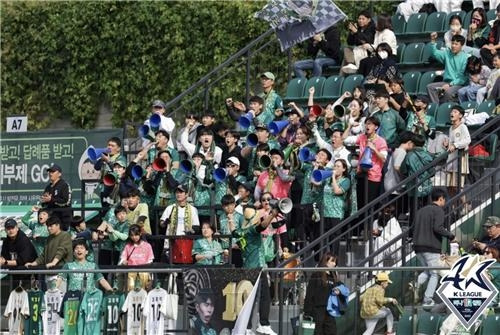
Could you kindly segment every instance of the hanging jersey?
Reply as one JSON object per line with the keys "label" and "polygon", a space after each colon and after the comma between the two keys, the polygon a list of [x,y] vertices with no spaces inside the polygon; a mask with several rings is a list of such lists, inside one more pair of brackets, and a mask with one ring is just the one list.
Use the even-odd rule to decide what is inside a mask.
{"label": "hanging jersey", "polygon": [[29,318],[25,320],[24,324],[24,328],[25,335],[35,335],[42,334],[42,311],[43,295],[43,291],[39,290],[28,290],[29,314]]}
{"label": "hanging jersey", "polygon": [[61,310],[61,314],[64,318],[64,335],[77,335],[78,333],[77,323],[80,303],[81,295],[81,291],[68,291],[65,295],[63,301]]}
{"label": "hanging jersey", "polygon": [[42,315],[44,335],[59,335],[61,326],[61,318],[59,314],[58,315],[62,302],[64,294],[58,289],[49,289],[44,296],[43,305],[42,309],[43,311]]}
{"label": "hanging jersey", "polygon": [[103,295],[102,291],[95,288],[91,291],[85,292],[84,296],[81,303],[79,313],[77,324],[78,324],[78,334],[93,335],[100,335],[101,331],[101,311]]}
{"label": "hanging jersey", "polygon": [[29,309],[28,296],[27,292],[23,290],[19,292],[15,290],[10,293],[6,308],[4,312],[4,317],[8,318],[9,322],[9,334],[15,335],[23,333],[23,316],[29,316]]}
{"label": "hanging jersey", "polygon": [[146,302],[145,306],[143,310],[143,314],[145,318],[146,328],[146,334],[149,335],[163,334],[164,333],[166,309],[166,301],[167,291],[161,288],[155,288],[148,293]]}
{"label": "hanging jersey", "polygon": [[129,292],[127,296],[123,306],[122,311],[127,313],[127,335],[143,335],[144,331],[144,325],[142,317],[142,311],[145,305],[147,297],[147,292],[143,289],[137,291],[134,290]]}
{"label": "hanging jersey", "polygon": [[104,335],[119,335],[121,331],[120,322],[120,318],[121,308],[123,307],[124,299],[122,294],[111,293],[104,296],[103,301],[102,308],[104,311],[104,324],[103,331]]}

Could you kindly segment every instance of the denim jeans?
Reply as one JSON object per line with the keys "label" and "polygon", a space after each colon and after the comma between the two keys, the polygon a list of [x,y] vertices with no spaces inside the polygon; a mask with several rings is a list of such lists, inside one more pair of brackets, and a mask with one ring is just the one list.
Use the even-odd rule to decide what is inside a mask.
{"label": "denim jeans", "polygon": [[484,86],[475,83],[471,83],[467,86],[463,87],[458,90],[458,94],[459,102],[461,103],[469,101],[476,101],[476,97],[478,90]]}
{"label": "denim jeans", "polygon": [[323,67],[336,65],[336,60],[329,58],[315,58],[317,59],[312,59],[300,60],[294,63],[294,71],[295,77],[304,78],[306,77],[305,70],[313,69],[312,77],[321,76]]}
{"label": "denim jeans", "polygon": [[[424,302],[432,300],[438,284],[439,282],[439,276],[437,270],[427,270],[421,273],[420,273],[417,279],[417,287],[422,286],[428,279],[428,283],[424,295]],[[442,265],[440,261],[440,253],[421,252],[423,253],[416,253],[416,256],[422,266],[433,267],[438,267]]]}
{"label": "denim jeans", "polygon": [[390,331],[394,331],[393,326],[393,317],[392,313],[390,309],[386,307],[382,307],[373,318],[367,319],[365,319],[366,331],[362,334],[365,335],[369,335],[373,334],[374,331],[377,323],[380,319],[386,318],[387,329],[388,333]]}

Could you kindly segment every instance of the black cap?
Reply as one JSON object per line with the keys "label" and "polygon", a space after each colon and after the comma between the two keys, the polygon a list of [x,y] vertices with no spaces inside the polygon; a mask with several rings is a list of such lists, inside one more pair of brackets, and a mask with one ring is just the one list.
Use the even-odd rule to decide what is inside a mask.
{"label": "black cap", "polygon": [[181,184],[179,184],[176,189],[177,190],[179,190],[183,192],[187,192],[188,190],[188,189],[187,185]]}
{"label": "black cap", "polygon": [[256,131],[258,129],[263,129],[268,130],[267,126],[264,123],[260,121],[256,121],[255,123],[255,127]]}
{"label": "black cap", "polygon": [[269,154],[270,156],[274,155],[278,155],[283,159],[284,159],[284,155],[282,151],[278,149],[275,148],[275,149],[270,150]]}
{"label": "black cap", "polygon": [[299,112],[294,108],[289,108],[291,109],[287,109],[284,114],[288,116],[288,115],[295,114],[299,116],[300,116]]}
{"label": "black cap", "polygon": [[7,219],[4,224],[5,229],[13,228],[17,226],[17,221],[13,219]]}
{"label": "black cap", "polygon": [[49,172],[52,172],[57,171],[61,173],[62,173],[62,169],[59,165],[55,164],[54,164],[46,170]]}

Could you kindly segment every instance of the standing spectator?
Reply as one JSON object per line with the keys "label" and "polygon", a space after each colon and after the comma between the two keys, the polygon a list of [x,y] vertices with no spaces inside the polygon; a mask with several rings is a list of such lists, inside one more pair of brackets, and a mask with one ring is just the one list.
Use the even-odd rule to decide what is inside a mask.
{"label": "standing spectator", "polygon": [[313,59],[300,60],[294,63],[294,69],[295,77],[305,78],[306,76],[304,70],[312,69],[312,77],[317,77],[321,76],[323,67],[333,66],[334,65],[339,64],[340,38],[339,30],[336,25],[330,27],[323,32],[315,35],[307,41],[307,52]]}
{"label": "standing spectator", "polygon": [[[341,306],[346,307],[349,294],[349,289],[338,279],[338,275],[334,269],[337,264],[337,257],[330,252],[326,252],[318,263],[318,267],[332,269],[330,270],[321,272],[317,271],[314,272],[308,282],[304,304],[304,314],[312,317],[315,323],[315,328],[314,335],[337,335],[336,323],[335,319],[342,316]],[[329,306],[329,301],[333,295],[335,302]]]}
{"label": "standing spectator", "polygon": [[152,234],[150,223],[149,216],[148,204],[140,202],[140,192],[137,190],[132,190],[128,193],[127,200],[127,220],[130,225],[134,224],[138,225],[141,229],[141,233]]}
{"label": "standing spectator", "polygon": [[[160,116],[160,120],[161,120],[159,128],[166,131],[170,135],[168,141],[168,146],[173,149],[174,146],[173,142],[170,138],[174,131],[175,127],[175,123],[172,118],[165,116],[166,110],[166,105],[163,101],[159,100],[155,100],[152,104],[152,115],[156,114]],[[149,144],[149,140],[143,140],[143,147],[145,147]],[[144,125],[150,126],[150,119],[147,119],[144,123]]]}
{"label": "standing spectator", "polygon": [[181,135],[181,143],[190,159],[194,153],[198,152],[204,155],[205,160],[214,162],[212,164],[218,164],[221,162],[222,154],[222,149],[215,144],[214,139],[214,134],[212,130],[208,128],[204,128],[199,131],[198,143],[195,145],[191,144],[188,140],[189,133],[190,129],[195,124],[188,124],[184,131]]}
{"label": "standing spectator", "polygon": [[170,134],[166,131],[160,128],[155,134],[155,143],[150,147],[146,145],[145,149],[148,148],[147,153],[147,166],[151,165],[158,156],[159,153],[163,151],[167,151],[171,158],[171,165],[172,169],[179,169],[179,163],[180,159],[178,151],[173,147],[169,147],[170,139]]}
{"label": "standing spectator", "polygon": [[110,207],[110,203],[105,200],[109,195],[110,190],[104,185],[102,181],[104,176],[109,173],[112,173],[114,169],[114,164],[119,161],[126,162],[126,158],[121,153],[121,140],[117,137],[113,137],[108,139],[107,146],[108,153],[103,153],[99,159],[95,162],[94,167],[95,170],[100,171],[100,177],[101,181],[99,184],[101,204],[103,208],[102,212],[104,213],[106,209]]}
{"label": "standing spectator", "polygon": [[462,51],[462,48],[465,43],[465,38],[460,35],[454,35],[452,38],[451,48],[444,50],[437,50],[436,45],[437,33],[433,32],[431,35],[431,44],[432,56],[444,65],[444,73],[443,77],[444,81],[440,82],[435,82],[427,85],[427,89],[431,102],[436,103],[441,103],[454,100],[457,92],[466,82],[465,70],[467,62],[468,55]]}
{"label": "standing spectator", "polygon": [[103,238],[106,234],[109,238],[109,240],[105,240],[104,244],[101,246],[99,259],[100,263],[109,265],[114,264],[118,264],[120,254],[125,245],[128,235],[129,224],[127,220],[127,211],[125,207],[119,204],[115,209],[111,209],[105,219],[97,229],[100,236],[98,237]]}
{"label": "standing spectator", "polygon": [[[373,223],[373,227],[372,234],[375,238],[373,249],[374,251],[385,250],[377,255],[376,255],[373,261],[375,266],[384,266],[390,264],[385,264],[384,260],[394,261],[398,261],[401,257],[402,238],[400,236],[402,232],[401,226],[395,216],[395,211],[396,209],[394,205],[386,205],[380,212],[377,218]],[[393,240],[399,236],[398,241],[393,242]],[[384,246],[390,243],[388,247]]]}
{"label": "standing spectator", "polygon": [[[446,237],[453,241],[454,235],[444,227],[445,214],[443,208],[446,202],[446,194],[442,189],[434,188],[431,193],[431,199],[432,203],[418,210],[415,216],[413,235],[413,247],[416,253],[416,256],[422,266],[431,267],[437,267],[441,266],[440,260],[442,244],[442,238]],[[437,270],[427,270],[419,274],[417,282],[416,292],[428,281],[424,296],[423,305],[429,307],[435,304],[433,298],[439,281],[439,276]]]}
{"label": "standing spectator", "polygon": [[[277,199],[281,199],[289,196],[290,189],[294,178],[293,176],[289,175],[287,170],[283,169],[284,155],[282,151],[277,149],[272,149],[270,152],[272,162],[270,167],[261,174],[258,178],[254,193],[254,199],[260,199],[261,193],[266,192],[270,192]],[[254,204],[259,207],[258,203]]]}
{"label": "standing spectator", "polygon": [[[488,42],[481,47],[480,54],[483,61],[488,67],[493,68],[495,67],[493,63],[493,57],[499,54],[500,50],[500,3],[496,8],[496,19],[494,22],[488,37]],[[491,0],[490,5],[491,7]]]}
{"label": "standing spectator", "polygon": [[375,30],[375,25],[372,20],[371,14],[368,10],[364,10],[359,13],[357,20],[357,24],[353,22],[349,22],[347,27],[349,31],[347,38],[347,43],[350,47],[344,48],[344,58],[343,65],[349,66],[349,64],[353,64],[354,68],[358,69],[361,59],[367,57],[367,51],[363,46],[367,44],[372,44],[374,40]]}
{"label": "standing spectator", "polygon": [[62,229],[66,231],[68,230],[72,219],[71,198],[71,189],[67,182],[62,177],[62,170],[60,166],[54,163],[48,170],[50,183],[45,188],[40,200],[44,208],[48,208],[52,210],[52,215],[57,216],[60,220]]}
{"label": "standing spectator", "polygon": [[265,72],[260,75],[261,86],[263,91],[260,95],[264,100],[264,113],[272,113],[276,117],[281,117],[283,113],[283,102],[281,98],[274,89],[275,81],[275,75],[270,72]]}
{"label": "standing spectator", "polygon": [[[196,145],[197,139],[197,128],[202,125],[198,121],[198,117],[192,113],[188,113],[185,117],[185,126],[178,131],[178,134],[183,134],[187,130],[187,141],[193,145]],[[177,137],[176,146],[180,156],[180,160],[188,158],[185,150],[181,142],[179,137]]]}
{"label": "standing spectator", "polygon": [[[31,240],[38,256],[43,250],[49,233],[47,229],[46,223],[50,215],[50,210],[41,208],[38,206],[33,206],[31,210],[21,219],[24,224],[32,231]],[[35,212],[36,219],[31,218]]]}
{"label": "standing spectator", "polygon": [[487,21],[486,12],[483,8],[475,8],[472,12],[470,25],[469,25],[466,45],[471,47],[470,51],[473,56],[480,57],[480,50],[483,46],[488,44],[488,39],[491,28]]}
{"label": "standing spectator", "polygon": [[242,113],[252,113],[254,117],[250,126],[247,130],[248,134],[249,133],[255,132],[257,124],[261,124],[268,125],[275,117],[274,113],[272,109],[265,109],[265,102],[263,98],[259,96],[252,96],[249,100],[249,109],[241,102],[237,101],[233,102],[231,97],[226,100],[226,105],[228,109],[229,113],[231,117],[234,121],[238,121]]}
{"label": "standing spectator", "polygon": [[70,233],[61,230],[61,224],[60,219],[56,216],[51,216],[47,221],[47,225],[50,235],[47,240],[47,242],[43,251],[36,260],[25,264],[26,267],[31,266],[45,265],[49,269],[56,266],[61,266],[73,260],[72,253],[72,243]]}
{"label": "standing spectator", "polygon": [[399,134],[405,130],[406,125],[404,121],[400,115],[393,109],[389,105],[389,94],[385,91],[380,91],[375,94],[375,101],[379,110],[371,115],[378,119],[381,126],[377,133],[386,140],[388,147],[392,149],[396,148],[399,144]]}
{"label": "standing spectator", "polygon": [[331,154],[331,160],[326,166],[332,168],[336,159],[343,159],[347,164],[349,170],[351,166],[350,163],[350,157],[351,153],[344,145],[343,136],[343,132],[341,129],[337,129],[333,130],[331,137],[331,144],[328,143],[321,138],[316,128],[314,128],[313,132],[315,136],[317,144],[319,148],[328,150]]}
{"label": "standing spectator", "polygon": [[88,251],[87,255],[89,262],[94,262],[94,258],[93,241],[97,241],[98,237],[98,233],[96,231],[92,231],[88,229],[84,218],[80,216],[74,216],[71,224],[70,233],[72,240],[84,240],[87,245],[87,251]]}
{"label": "standing spectator", "polygon": [[[242,226],[244,219],[243,214],[235,210],[236,206],[236,202],[234,196],[227,194],[222,197],[221,201],[221,205],[223,210],[219,217],[219,233],[222,235],[231,235],[230,226],[229,220],[235,226]],[[226,237],[221,239],[221,245],[224,250],[232,249],[231,252],[231,264],[238,268],[241,268],[243,263],[241,253],[241,249],[238,244],[238,240],[234,238],[230,239]]]}
{"label": "standing spectator", "polygon": [[240,137],[240,133],[235,130],[231,130],[226,133],[225,138],[225,143],[222,147],[223,151],[221,161],[226,162],[229,158],[233,156],[237,158],[241,163],[239,172],[246,176],[248,166],[247,160],[242,157],[241,152],[241,148],[238,144]]}
{"label": "standing spectator", "polygon": [[375,281],[375,285],[367,289],[360,297],[361,305],[361,316],[365,321],[366,329],[363,335],[371,335],[374,331],[378,320],[385,318],[386,319],[387,327],[386,335],[393,335],[397,334],[393,330],[393,316],[391,310],[383,305],[390,303],[396,304],[397,300],[394,298],[385,298],[385,290],[392,282],[389,278],[388,274],[384,272],[376,274]]}
{"label": "standing spectator", "polygon": [[203,111],[203,113],[201,119],[201,124],[197,129],[197,138],[198,138],[202,135],[201,132],[204,131],[211,131],[211,132],[214,136],[218,135],[216,134],[215,121],[215,116],[214,112],[210,109]]}
{"label": "standing spectator", "polygon": [[363,115],[363,101],[358,98],[353,98],[353,100],[349,103],[348,107],[349,113],[346,128],[344,132],[342,137],[346,146],[354,146],[359,135],[365,132],[364,126],[365,122],[365,118]]}

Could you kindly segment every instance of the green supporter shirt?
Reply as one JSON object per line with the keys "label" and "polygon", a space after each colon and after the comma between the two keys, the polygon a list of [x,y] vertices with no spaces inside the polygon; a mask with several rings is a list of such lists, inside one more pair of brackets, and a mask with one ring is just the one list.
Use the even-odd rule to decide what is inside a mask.
{"label": "green supporter shirt", "polygon": [[320,185],[319,187],[311,183],[311,177],[313,170],[312,164],[308,163],[302,163],[303,181],[303,190],[301,200],[301,204],[303,205],[316,203],[320,204],[322,200],[321,196],[322,194]]}
{"label": "green supporter shirt", "polygon": [[[219,223],[220,227],[219,231],[221,235],[231,235],[229,228],[227,214],[224,212],[222,212],[219,217]],[[235,226],[237,227],[241,227],[243,225],[244,221],[244,216],[237,212],[234,212],[233,217]],[[223,249],[229,249],[230,245],[230,239],[228,238],[222,238],[221,241],[221,245]],[[234,247],[235,245],[236,247],[236,241],[237,243],[238,239],[233,237],[231,240]]]}
{"label": "green supporter shirt", "polygon": [[115,251],[121,252],[123,249],[125,245],[128,238],[128,236],[129,224],[127,220],[120,222],[116,220],[115,219],[113,223],[111,223],[113,230],[114,231],[109,234],[109,239],[112,243],[112,246]]}
{"label": "green supporter shirt", "polygon": [[261,268],[267,266],[265,260],[263,247],[262,242],[262,237],[260,231],[257,231],[257,226],[252,224],[249,227],[243,228],[240,225],[236,230],[238,236],[241,236],[241,240],[245,240],[244,247],[242,248],[243,268]]}
{"label": "green supporter shirt", "polygon": [[120,315],[121,311],[124,301],[124,296],[121,294],[112,293],[104,295],[102,306],[104,316],[103,335],[119,335],[121,330],[120,323]]}
{"label": "green supporter shirt", "polygon": [[210,206],[211,201],[210,196],[210,188],[197,179],[194,182],[193,204],[198,210],[198,215],[203,216],[210,216],[210,209],[207,207],[202,209],[201,206]]}
{"label": "green supporter shirt", "polygon": [[77,326],[78,320],[79,311],[81,295],[81,291],[68,291],[65,295],[62,305],[62,309],[64,318],[64,335],[79,335]]}
{"label": "green supporter shirt", "polygon": [[447,48],[444,50],[438,50],[435,43],[431,43],[431,50],[433,58],[437,60],[444,65],[444,72],[443,77],[444,81],[452,85],[457,85],[464,86],[468,81],[468,77],[465,73],[467,62],[469,55],[462,51],[457,54],[453,54],[449,48]]}
{"label": "green supporter shirt", "polygon": [[[253,148],[251,152],[248,164],[248,171],[247,176],[250,181],[254,178],[253,173],[254,171],[261,170],[259,167],[257,159],[256,148]],[[280,144],[274,139],[269,138],[267,142],[268,146],[269,146],[270,150],[275,149],[280,149]]]}
{"label": "green supporter shirt", "polygon": [[43,291],[37,290],[28,290],[28,297],[30,316],[25,320],[24,325],[24,335],[43,335],[42,328],[42,318],[41,314],[42,310],[43,295]]}
{"label": "green supporter shirt", "polygon": [[[274,111],[270,110],[265,110],[255,117],[253,122],[254,122],[262,123],[267,126],[270,123],[274,120],[275,114],[274,116]],[[247,130],[247,134],[254,133],[255,131],[255,127],[254,123],[252,123],[248,129]]]}
{"label": "green supporter shirt", "polygon": [[[68,281],[68,291],[75,291],[82,290],[85,277],[86,277],[86,285],[85,290],[88,291],[92,290],[96,288],[96,283],[103,278],[102,274],[98,273],[86,273],[84,270],[83,272],[67,273],[60,273],[59,276],[64,280]],[[63,269],[77,270],[98,269],[97,264],[84,260],[86,261],[80,262],[74,262],[66,263],[63,267]]]}
{"label": "green supporter shirt", "polygon": [[32,231],[31,238],[32,243],[38,255],[42,253],[46,243],[49,233],[46,225],[39,223],[37,219],[32,218],[33,212],[30,211],[21,219],[24,224]]}
{"label": "green supporter shirt", "polygon": [[[410,131],[416,134],[424,136],[427,140],[428,136],[424,129],[423,125],[419,122],[418,118],[413,111],[408,116],[408,117],[406,121],[406,130]],[[429,115],[425,115],[424,118],[425,122],[428,126],[429,132],[434,131],[435,131],[436,127],[435,118]]]}
{"label": "green supporter shirt", "polygon": [[[159,151],[153,146],[152,148],[148,150],[147,157],[147,161],[148,165],[152,164],[157,157],[157,155]],[[180,157],[178,152],[176,149],[168,147],[167,150],[169,153],[171,157],[172,161],[172,163],[180,161]]]}
{"label": "green supporter shirt", "polygon": [[[283,110],[283,103],[282,98],[278,95],[274,89],[266,93],[262,92],[259,96],[263,98],[264,102],[263,113],[271,113],[269,114],[273,116],[269,122],[270,122],[274,119],[275,113],[274,115],[275,110],[279,109]],[[267,125],[268,123],[263,122]]]}
{"label": "green supporter shirt", "polygon": [[[400,173],[405,176],[410,176],[415,174],[419,170],[433,161],[433,157],[428,151],[421,147],[416,147],[407,153],[403,162],[400,168]],[[409,194],[414,196],[421,197],[428,195],[432,189],[432,182],[431,178],[434,172],[434,168],[429,171],[424,171],[419,177],[419,181],[422,180],[423,182],[419,182],[419,186],[415,188],[415,181],[409,182],[406,186],[407,189],[415,189]]]}
{"label": "green supporter shirt", "polygon": [[[228,194],[229,188],[228,180],[226,177],[226,180],[222,182],[215,182],[215,202],[216,204],[220,204],[222,199],[224,195]],[[237,182],[242,183],[246,182],[246,177],[242,175],[237,175],[235,178]]]}
{"label": "green supporter shirt", "polygon": [[332,179],[328,178],[324,185],[323,194],[323,214],[325,218],[337,218],[342,220],[345,216],[346,202],[347,193],[350,187],[350,181],[348,177],[343,177],[337,182],[338,186],[342,189],[343,193],[339,195],[340,194],[335,194],[332,185]]}
{"label": "green supporter shirt", "polygon": [[386,140],[387,144],[390,148],[395,148],[399,143],[399,133],[405,130],[406,126],[405,122],[399,114],[394,109],[390,108],[383,112],[379,111],[372,115],[379,120],[380,124],[379,135]]}
{"label": "green supporter shirt", "polygon": [[59,259],[58,266],[64,265],[64,264],[73,260],[73,252],[71,236],[68,232],[62,231],[57,235],[49,235],[45,248],[36,260],[38,265],[44,265],[51,262],[55,258]]}
{"label": "green supporter shirt", "polygon": [[208,239],[204,238],[200,238],[196,240],[193,247],[192,255],[210,255],[213,257],[208,259],[204,259],[196,261],[196,264],[203,265],[213,265],[222,263],[222,248],[220,243],[216,240],[209,241]]}
{"label": "green supporter shirt", "polygon": [[82,300],[80,307],[78,321],[78,334],[93,335],[101,335],[101,310],[102,306],[103,294],[101,290],[95,288],[90,291],[86,291]]}

